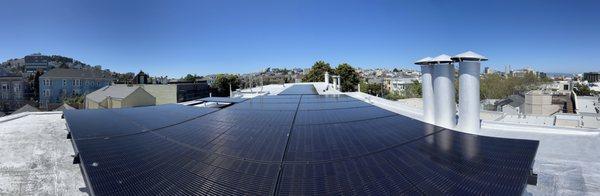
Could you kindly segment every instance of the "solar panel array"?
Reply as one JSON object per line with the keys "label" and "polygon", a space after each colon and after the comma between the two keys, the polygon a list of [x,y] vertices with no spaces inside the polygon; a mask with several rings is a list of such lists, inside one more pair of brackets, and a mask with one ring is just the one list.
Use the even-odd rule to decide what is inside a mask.
{"label": "solar panel array", "polygon": [[318,95],[318,93],[315,88],[314,85],[310,84],[296,84],[298,85],[293,85],[284,90],[277,95]]}
{"label": "solar panel array", "polygon": [[507,139],[480,136],[453,131],[428,124],[385,110],[344,95],[286,95],[282,96],[263,96],[247,100],[223,109],[215,109],[173,105],[111,110],[65,110],[65,116],[91,192],[96,195],[312,195],[337,195],[442,194],[492,194],[511,195],[522,194],[538,145],[537,141]]}

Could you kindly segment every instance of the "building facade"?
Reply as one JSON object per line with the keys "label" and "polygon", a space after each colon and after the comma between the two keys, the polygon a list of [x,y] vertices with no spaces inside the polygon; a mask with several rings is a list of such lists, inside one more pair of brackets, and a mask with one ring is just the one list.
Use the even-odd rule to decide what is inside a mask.
{"label": "building facade", "polygon": [[407,88],[415,82],[413,81],[419,81],[419,78],[385,78],[384,81],[384,87],[387,91],[388,92],[394,92],[399,93],[404,92]]}
{"label": "building facade", "polygon": [[13,111],[21,107],[25,104],[26,99],[25,93],[27,86],[24,79],[19,75],[11,73],[0,68],[0,111]]}
{"label": "building facade", "polygon": [[25,68],[25,72],[28,73],[34,73],[39,70],[46,71],[50,70],[49,69],[49,57],[47,56],[42,55],[39,53],[34,53],[36,54],[29,55],[24,57]]}
{"label": "building facade", "polygon": [[209,88],[208,81],[206,80],[196,80],[195,82],[181,83],[177,83],[177,102],[181,102],[193,100],[202,98],[210,96],[209,95],[210,90]]}
{"label": "building facade", "polygon": [[145,73],[142,71],[141,71],[135,76],[134,77],[131,82],[133,84],[149,84],[149,75]]}
{"label": "building facade", "polygon": [[100,71],[88,69],[53,69],[39,77],[39,100],[40,108],[51,108],[55,105],[60,106],[65,99],[87,94],[108,85],[113,81],[110,75]]}
{"label": "building facade", "polygon": [[141,87],[139,86],[117,85],[103,87],[93,92],[86,95],[85,102],[85,109],[100,109],[119,108],[134,107],[151,106],[156,105],[156,98]]}
{"label": "building facade", "polygon": [[583,74],[583,76],[584,80],[585,80],[591,83],[598,82],[600,82],[600,72],[587,72]]}

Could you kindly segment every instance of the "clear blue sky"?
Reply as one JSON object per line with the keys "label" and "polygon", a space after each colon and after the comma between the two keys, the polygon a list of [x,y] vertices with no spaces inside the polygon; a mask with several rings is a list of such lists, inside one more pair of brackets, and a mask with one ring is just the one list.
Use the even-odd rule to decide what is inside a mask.
{"label": "clear blue sky", "polygon": [[226,72],[241,73],[255,71],[268,67],[309,67],[317,60],[325,60],[334,66],[344,62],[360,67],[399,67],[418,68],[411,63],[424,56],[433,56],[445,53],[452,55],[471,49],[491,59],[484,64],[504,71],[504,65],[509,64],[516,68],[530,65],[536,69],[549,72],[567,72],[600,71],[600,1],[558,1],[550,0],[528,1],[438,1],[422,0],[358,1],[344,0],[256,1],[252,0],[230,1],[128,1],[97,1],[81,0],[63,1],[1,0],[0,6],[0,61],[38,52],[68,56],[93,65],[99,64],[109,69],[122,72],[143,70],[155,75],[181,76],[187,73],[204,74]]}

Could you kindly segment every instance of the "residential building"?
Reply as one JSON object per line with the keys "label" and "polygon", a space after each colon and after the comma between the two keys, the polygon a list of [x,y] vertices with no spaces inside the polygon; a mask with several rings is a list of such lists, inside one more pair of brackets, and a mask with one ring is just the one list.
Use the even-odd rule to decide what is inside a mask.
{"label": "residential building", "polygon": [[156,98],[149,93],[143,88],[139,86],[117,85],[112,85],[110,86],[106,86],[99,89],[86,95],[85,102],[85,108],[88,109],[111,108],[121,108],[130,107],[149,106],[156,105]]}
{"label": "residential building", "polygon": [[210,90],[209,88],[208,81],[206,80],[197,80],[194,82],[185,82],[173,83],[171,84],[176,84],[177,88],[177,102],[181,102],[193,100],[202,98],[210,96],[209,95]]}
{"label": "residential building", "polygon": [[28,73],[34,73],[39,70],[44,71],[48,71],[49,69],[49,65],[48,60],[49,62],[49,57],[44,55],[41,55],[41,53],[35,53],[24,57],[25,65],[25,72]]}
{"label": "residential building", "polygon": [[174,82],[167,84],[134,84],[128,86],[138,86],[142,88],[156,98],[156,105],[159,105],[172,103],[176,103],[204,98],[209,96],[209,88],[206,80],[199,80],[195,82]]}
{"label": "residential building", "polygon": [[410,85],[414,83],[414,81],[420,81],[420,79],[418,78],[385,78],[384,81],[384,87],[387,91],[388,92],[394,92],[399,93],[403,92],[407,89],[408,89]]}
{"label": "residential building", "polygon": [[23,106],[25,103],[26,98],[25,93],[27,86],[24,79],[20,75],[12,73],[0,68],[0,110],[5,111],[13,111]]}
{"label": "residential building", "polygon": [[585,80],[591,83],[598,82],[600,82],[600,72],[587,72],[583,74],[583,76],[584,80]]}
{"label": "residential building", "polygon": [[142,71],[141,71],[135,76],[131,82],[133,84],[148,84],[150,83],[149,79],[149,75],[145,73]]}
{"label": "residential building", "polygon": [[558,105],[553,105],[553,95],[542,91],[531,91],[525,94],[524,113],[534,115],[551,115],[560,111],[562,107]]}
{"label": "residential building", "polygon": [[108,85],[112,82],[112,78],[106,73],[100,71],[88,69],[64,69],[56,68],[58,69],[53,69],[39,77],[39,100],[40,108],[45,108],[47,109],[60,106],[64,99],[87,94]]}
{"label": "residential building", "polygon": [[522,95],[516,94],[518,95],[512,95],[505,99],[499,101],[495,103],[496,111],[500,111],[507,114],[520,114],[523,110],[525,99],[526,98]]}

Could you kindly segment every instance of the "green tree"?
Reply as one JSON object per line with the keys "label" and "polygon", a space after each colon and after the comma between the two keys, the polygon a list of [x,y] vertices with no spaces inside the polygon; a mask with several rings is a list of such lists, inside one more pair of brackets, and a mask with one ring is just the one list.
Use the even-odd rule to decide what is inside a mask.
{"label": "green tree", "polygon": [[356,90],[358,82],[359,83],[360,82],[358,73],[356,71],[352,66],[346,63],[344,63],[339,65],[336,69],[336,73],[341,77],[341,86],[342,92],[351,92]]}
{"label": "green tree", "polygon": [[573,92],[574,91],[576,95],[581,96],[588,96],[592,95],[592,91],[588,86],[577,83],[574,86]]}
{"label": "green tree", "polygon": [[192,82],[199,78],[200,78],[202,77],[195,74],[188,74],[184,77],[180,79],[184,81]]}
{"label": "green tree", "polygon": [[406,90],[405,88],[404,94],[405,94],[404,96],[408,98],[418,98],[422,97],[422,86],[418,80],[413,80],[413,82]]}
{"label": "green tree", "polygon": [[63,103],[67,104],[76,108],[83,108],[85,99],[85,97],[84,95],[80,95],[78,96],[72,97],[64,99],[63,102]]}
{"label": "green tree", "polygon": [[304,75],[303,79],[301,80],[304,82],[323,82],[324,80],[324,76],[325,72],[329,72],[330,74],[334,74],[334,70],[329,66],[331,65],[323,61],[317,61],[312,67],[308,73],[309,74]]}
{"label": "green tree", "polygon": [[381,94],[383,89],[382,84],[370,83],[364,82],[360,82],[361,90],[361,92],[376,96],[382,95]]}
{"label": "green tree", "polygon": [[218,74],[216,77],[215,81],[213,82],[212,91],[218,96],[230,96],[229,92],[230,88],[230,84],[231,86],[231,90],[234,91],[234,90],[239,88],[240,84],[240,81],[237,75]]}

